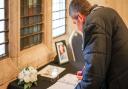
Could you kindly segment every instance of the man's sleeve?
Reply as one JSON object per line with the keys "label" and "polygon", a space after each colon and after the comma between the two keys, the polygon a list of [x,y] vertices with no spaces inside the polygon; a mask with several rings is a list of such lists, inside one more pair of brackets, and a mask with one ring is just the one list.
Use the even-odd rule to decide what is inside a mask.
{"label": "man's sleeve", "polygon": [[79,84],[77,85],[75,89],[101,89],[102,86],[105,79],[106,73],[109,65],[111,53],[111,35],[104,29],[106,28],[104,28],[99,25],[95,24],[90,24],[92,25],[88,25],[84,30],[84,36],[85,34],[84,41],[84,47],[83,54],[85,62],[85,68],[83,74],[83,78]]}

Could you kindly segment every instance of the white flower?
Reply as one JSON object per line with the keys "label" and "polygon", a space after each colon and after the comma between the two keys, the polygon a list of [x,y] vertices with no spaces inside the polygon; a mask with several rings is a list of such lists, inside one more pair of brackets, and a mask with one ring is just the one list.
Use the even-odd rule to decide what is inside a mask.
{"label": "white flower", "polygon": [[27,83],[29,83],[31,79],[30,78],[29,76],[25,76],[24,78],[24,82]]}
{"label": "white flower", "polygon": [[18,79],[20,79],[22,81],[23,81],[24,75],[22,71],[20,74],[19,72]]}
{"label": "white flower", "polygon": [[37,76],[35,75],[30,75],[30,79],[32,79],[30,81],[32,82],[37,81]]}
{"label": "white flower", "polygon": [[19,73],[18,78],[20,81],[24,81],[25,83],[29,83],[29,82],[33,83],[33,82],[37,81],[37,70],[30,66],[30,67],[25,68]]}

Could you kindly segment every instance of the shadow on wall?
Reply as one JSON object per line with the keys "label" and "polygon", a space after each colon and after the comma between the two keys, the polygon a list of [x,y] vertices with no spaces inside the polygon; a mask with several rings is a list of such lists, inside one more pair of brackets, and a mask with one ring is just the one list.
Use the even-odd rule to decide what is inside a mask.
{"label": "shadow on wall", "polygon": [[82,43],[83,45],[82,37],[82,33],[79,32],[74,30],[70,36],[68,46],[67,44],[68,52],[69,56],[68,54],[70,60],[71,60],[73,64],[76,68],[76,69],[81,70],[83,68],[84,64],[84,62],[82,52]]}

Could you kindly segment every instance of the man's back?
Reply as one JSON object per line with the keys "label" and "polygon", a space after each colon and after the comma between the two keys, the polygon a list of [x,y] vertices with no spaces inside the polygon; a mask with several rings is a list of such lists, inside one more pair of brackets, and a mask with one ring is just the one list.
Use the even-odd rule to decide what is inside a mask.
{"label": "man's back", "polygon": [[[126,26],[120,17],[114,10],[110,8],[101,7],[96,9],[95,9],[88,15],[86,23],[86,27],[92,29],[93,27],[94,26],[94,28],[99,28],[102,30],[96,29],[96,31],[87,31],[86,30],[85,35],[86,33],[85,38],[86,39],[87,36],[86,35],[91,33],[96,39],[96,35],[98,37],[99,34],[101,34],[105,35],[105,38],[102,38],[102,35],[100,39],[103,40],[103,39],[106,40],[106,43],[102,43],[101,41],[101,47],[98,48],[94,47],[93,47],[96,52],[102,52],[102,48],[105,48],[105,51],[104,56],[106,57],[105,60],[105,70],[108,89],[127,89],[128,87],[128,30]],[[85,49],[86,50],[87,50],[86,46],[88,46],[88,41],[85,40],[84,45]],[[99,60],[95,58],[94,60]],[[92,25],[94,25],[93,26],[89,26]],[[85,54],[87,53],[86,51]],[[98,36],[97,34],[98,32]],[[103,47],[104,46],[106,47]]]}
{"label": "man's back", "polygon": [[[111,52],[111,58],[108,71],[108,83],[111,83],[109,84],[110,88],[111,89],[116,89],[120,87],[120,89],[127,89],[128,87],[128,30],[126,26],[120,17],[116,12],[111,13],[113,14],[110,13],[110,15],[111,15],[115,14],[113,18],[113,23],[111,23],[112,25],[112,33],[111,38],[112,42],[111,49],[112,47]],[[108,28],[107,30],[109,31],[110,29]]]}

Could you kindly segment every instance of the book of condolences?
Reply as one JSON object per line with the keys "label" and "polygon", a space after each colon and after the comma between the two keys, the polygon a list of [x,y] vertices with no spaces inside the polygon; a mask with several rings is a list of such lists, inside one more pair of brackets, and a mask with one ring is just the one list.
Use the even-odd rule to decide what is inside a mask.
{"label": "book of condolences", "polygon": [[79,81],[76,76],[77,75],[71,74],[66,74],[65,76],[61,78],[54,84],[47,89],[60,89],[61,86],[61,89],[74,89],[78,83]]}

